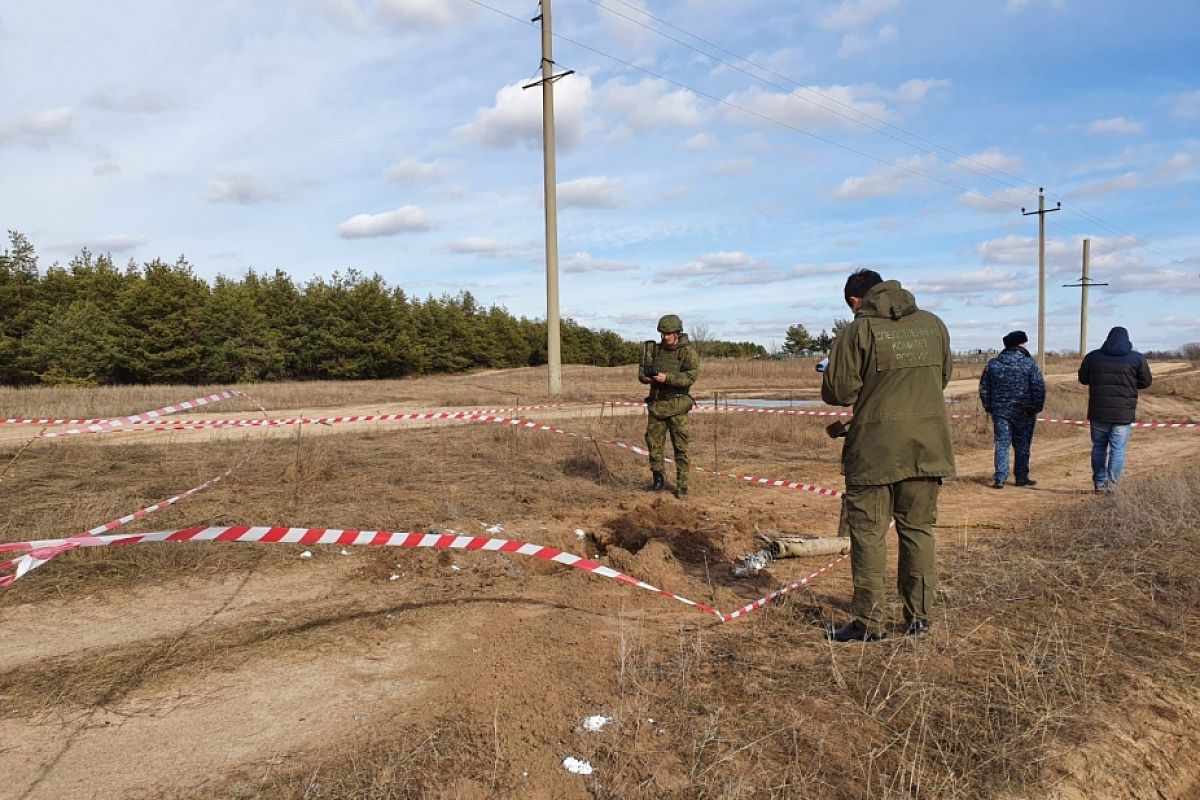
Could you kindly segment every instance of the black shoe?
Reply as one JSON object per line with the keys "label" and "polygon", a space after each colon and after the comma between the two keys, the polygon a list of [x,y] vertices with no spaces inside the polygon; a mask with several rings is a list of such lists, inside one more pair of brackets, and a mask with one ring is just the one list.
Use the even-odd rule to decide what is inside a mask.
{"label": "black shoe", "polygon": [[924,619],[917,619],[909,622],[904,629],[905,636],[922,636],[928,633],[930,629],[930,623]]}
{"label": "black shoe", "polygon": [[878,641],[887,637],[885,633],[872,633],[861,623],[857,620],[853,620],[838,628],[827,630],[827,638],[833,642],[844,643],[857,641],[866,642]]}
{"label": "black shoe", "polygon": [[1036,480],[1029,478],[1024,480],[1020,480],[1016,481],[1016,486],[1027,486],[1029,487],[1036,486],[1038,482]]}
{"label": "black shoe", "polygon": [[688,487],[678,487],[675,492],[675,497],[682,498],[688,495]]}
{"label": "black shoe", "polygon": [[663,491],[666,487],[664,477],[661,473],[652,473],[652,484],[646,489],[653,492]]}
{"label": "black shoe", "polygon": [[991,488],[996,489],[1003,489],[1005,485],[1004,482],[999,481],[995,481],[991,484]]}

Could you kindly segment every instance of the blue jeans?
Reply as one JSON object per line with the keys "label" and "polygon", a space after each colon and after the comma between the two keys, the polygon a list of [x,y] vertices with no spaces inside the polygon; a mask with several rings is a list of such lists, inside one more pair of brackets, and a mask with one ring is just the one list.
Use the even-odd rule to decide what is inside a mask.
{"label": "blue jeans", "polygon": [[1012,420],[993,415],[993,425],[995,449],[994,458],[994,482],[1004,483],[1009,476],[1008,461],[1008,453],[1010,446],[1014,452],[1014,470],[1017,483],[1023,483],[1029,479],[1029,465],[1031,444],[1037,417],[1018,414]]}
{"label": "blue jeans", "polygon": [[1092,444],[1091,459],[1094,486],[1101,488],[1119,483],[1123,471],[1126,457],[1126,448],[1132,429],[1130,424],[1111,424],[1094,422],[1090,424]]}

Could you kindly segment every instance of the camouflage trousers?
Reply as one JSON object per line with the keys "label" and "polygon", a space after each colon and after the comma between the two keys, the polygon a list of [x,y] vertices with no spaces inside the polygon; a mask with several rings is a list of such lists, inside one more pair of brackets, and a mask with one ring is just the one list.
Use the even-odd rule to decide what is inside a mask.
{"label": "camouflage trousers", "polygon": [[657,417],[653,414],[648,414],[645,442],[648,450],[651,471],[655,473],[665,473],[664,453],[666,436],[670,433],[676,467],[676,486],[687,487],[690,464],[688,452],[689,430],[689,421],[686,412],[669,417]]}
{"label": "camouflage trousers", "polygon": [[1021,483],[1029,479],[1029,465],[1032,440],[1037,417],[1018,414],[1012,419],[993,416],[994,445],[994,482],[1005,483],[1009,475],[1009,449],[1012,448],[1014,455],[1014,470],[1016,482]]}
{"label": "camouflage trousers", "polygon": [[905,622],[928,619],[933,607],[936,588],[936,547],[932,529],[937,517],[937,504],[940,487],[940,478],[912,478],[888,485],[872,486],[848,485],[843,499],[846,523],[851,541],[852,580],[854,588],[851,609],[853,616],[871,632],[883,633],[886,617],[884,578],[887,556],[886,537],[893,518],[899,541],[897,588],[903,604]]}

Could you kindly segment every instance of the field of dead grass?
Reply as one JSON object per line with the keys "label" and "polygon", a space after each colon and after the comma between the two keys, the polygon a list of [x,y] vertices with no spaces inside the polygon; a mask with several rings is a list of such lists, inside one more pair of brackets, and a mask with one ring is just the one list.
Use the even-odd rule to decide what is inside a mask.
{"label": "field of dead grass", "polygon": [[[16,797],[337,798],[848,798],[1187,797],[1200,789],[1200,774],[1184,755],[1200,744],[1200,655],[1194,638],[1200,529],[1194,433],[1146,432],[1134,436],[1126,490],[1109,498],[1086,489],[1086,431],[1043,424],[1034,443],[1040,490],[988,492],[991,425],[976,415],[953,426],[961,476],[944,487],[940,540],[941,607],[932,635],[915,641],[896,636],[876,646],[831,647],[821,626],[844,618],[851,590],[845,565],[774,606],[725,626],[671,601],[549,564],[499,554],[310,548],[276,545],[159,545],[95,549],[64,555],[0,593],[0,623],[10,638],[0,657],[0,739]],[[179,432],[130,442],[117,437],[34,443],[12,463],[0,484],[0,541],[55,536],[81,530],[199,483],[261,447],[255,458],[224,482],[132,526],[135,531],[235,523],[480,532],[502,522],[505,535],[578,552],[695,599],[730,609],[824,564],[783,560],[753,580],[733,579],[728,566],[766,531],[835,533],[836,502],[699,475],[687,502],[644,494],[645,462],[602,441],[641,442],[642,419],[608,414],[597,401],[593,415],[548,420],[594,440],[474,423],[408,430],[347,427],[335,435],[262,438],[254,430],[207,442]],[[840,488],[838,452],[817,418],[695,413],[692,462],[706,469],[798,479]],[[269,409],[516,404],[537,401],[532,370],[419,381],[250,387]],[[0,415],[118,416],[204,392],[157,387],[56,395],[60,412],[16,392],[24,406]],[[811,365],[765,361],[763,380],[706,364],[702,392],[815,392]],[[588,400],[631,397],[627,371],[582,369],[568,375]],[[1076,419],[1085,395],[1066,381],[1052,385],[1046,414]],[[560,765],[568,753],[592,762],[593,777],[568,775]],[[613,720],[600,734],[581,731],[579,720],[597,712]],[[966,393],[948,409],[975,415],[978,402]],[[138,751],[138,771],[111,767]],[[5,464],[18,452],[15,441],[0,450]]]}

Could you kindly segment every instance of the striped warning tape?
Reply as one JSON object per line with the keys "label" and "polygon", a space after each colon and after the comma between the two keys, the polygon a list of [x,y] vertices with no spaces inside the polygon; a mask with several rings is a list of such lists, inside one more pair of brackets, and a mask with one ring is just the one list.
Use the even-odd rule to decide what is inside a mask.
{"label": "striped warning tape", "polygon": [[[345,530],[241,527],[199,528],[143,534],[100,535],[176,503],[223,480],[250,460],[263,445],[261,441],[252,453],[220,475],[190,490],[68,538],[0,544],[0,553],[21,552],[20,556],[0,563],[0,577],[0,587],[7,586],[60,554],[82,547],[130,544],[153,541],[240,541],[295,542],[307,544],[369,544],[378,546],[429,547],[494,550],[519,553],[552,560],[666,596],[716,616],[723,622],[737,618],[806,583],[834,566],[840,559],[802,580],[784,587],[727,616],[716,609],[650,585],[593,561],[558,550],[528,543],[451,534],[447,535]],[[406,417],[456,420],[504,425],[548,432],[579,438],[593,438],[535,421],[476,413],[450,412],[430,412]],[[104,430],[120,430],[136,418],[145,418],[239,396],[260,404],[240,391],[233,390],[119,420],[96,423]],[[715,475],[763,485],[807,491],[826,496],[839,497],[841,492],[801,482],[741,475],[725,472],[710,472]],[[649,455],[645,449],[614,440],[602,440],[606,443],[644,456]],[[325,418],[329,423],[350,421],[354,418]],[[697,472],[709,472],[695,466]]]}
{"label": "striped warning tape", "polygon": [[[549,404],[493,409],[471,409],[459,411],[426,411],[390,414],[346,415],[323,417],[197,419],[193,418],[164,418],[162,414],[184,409],[187,405],[181,404],[119,420],[92,420],[88,427],[40,434],[41,438],[54,438],[84,434],[95,434],[129,430],[151,430],[159,428],[182,430],[234,427],[288,426],[302,424],[330,425],[343,423],[457,419],[462,414],[490,414],[506,412],[570,407],[566,404]],[[38,420],[10,419],[13,424],[34,423]],[[235,396],[247,397],[238,391]]]}
{"label": "striped warning tape", "polygon": [[768,604],[776,598],[805,585],[827,572],[847,557],[843,555],[805,577],[727,614],[711,606],[652,585],[592,560],[556,548],[515,540],[464,535],[456,532],[432,533],[255,526],[202,527],[135,534],[122,534],[8,543],[0,543],[0,553],[22,553],[16,558],[0,564],[0,569],[16,567],[13,575],[0,577],[0,586],[5,586],[24,576],[31,569],[62,553],[84,547],[119,546],[157,542],[227,542],[390,547],[497,552],[521,555],[554,562],[663,596],[718,618],[722,622],[732,621]]}
{"label": "striped warning tape", "polygon": [[240,390],[232,389],[208,395],[192,400],[166,406],[153,410],[117,419],[106,420],[90,424],[83,428],[75,428],[64,431],[39,433],[39,438],[52,438],[89,432],[99,432],[115,429],[153,419],[178,412],[201,407],[237,397],[244,398],[253,402],[266,414],[265,408]]}
{"label": "striped warning tape", "polygon": [[201,541],[318,544],[358,546],[449,549],[511,553],[555,562],[664,596],[720,618],[721,614],[713,607],[656,587],[594,561],[558,549],[520,541],[465,535],[453,532],[443,534],[387,531],[297,528],[256,526],[223,526],[152,532],[143,534],[121,534],[92,537],[80,537],[0,544],[0,552],[24,552],[11,563],[16,563],[16,574],[0,579],[0,585],[6,585],[26,574],[31,567],[24,566],[24,561],[45,561],[63,552],[82,547],[138,544],[152,542],[197,542]]}

